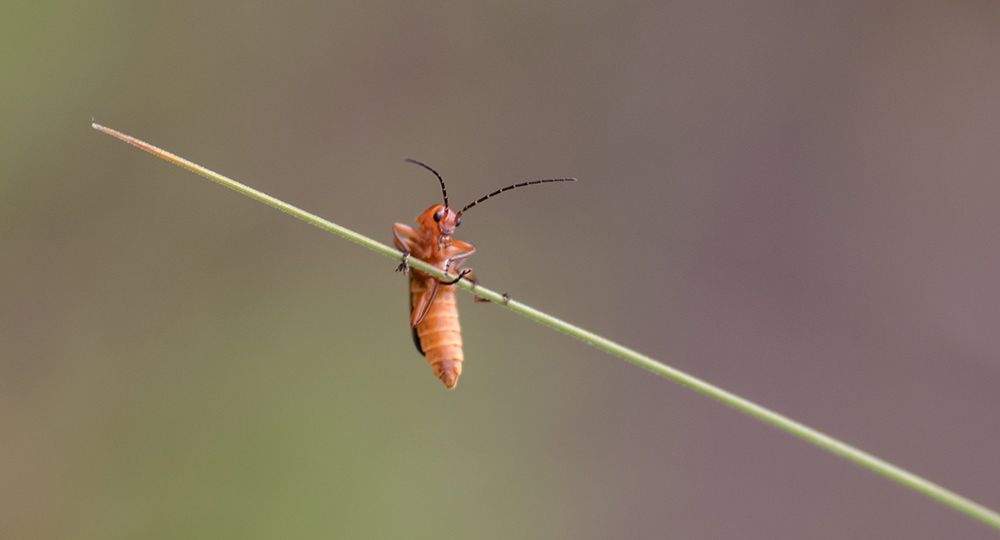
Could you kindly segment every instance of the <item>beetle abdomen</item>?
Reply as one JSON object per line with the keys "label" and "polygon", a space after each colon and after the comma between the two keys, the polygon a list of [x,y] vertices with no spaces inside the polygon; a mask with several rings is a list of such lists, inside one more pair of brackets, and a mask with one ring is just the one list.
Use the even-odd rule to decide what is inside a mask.
{"label": "beetle abdomen", "polygon": [[[433,302],[424,318],[415,329],[419,347],[437,377],[450,389],[456,385],[462,369],[463,356],[461,330],[459,322],[454,286],[441,285]],[[418,297],[425,292],[416,279],[411,286],[411,307],[415,303]]]}

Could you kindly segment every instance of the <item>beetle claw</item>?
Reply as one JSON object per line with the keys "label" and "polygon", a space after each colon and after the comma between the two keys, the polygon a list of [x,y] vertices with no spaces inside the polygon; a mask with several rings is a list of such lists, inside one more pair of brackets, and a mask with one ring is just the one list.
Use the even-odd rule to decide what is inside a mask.
{"label": "beetle claw", "polygon": [[397,272],[402,272],[404,275],[408,273],[409,269],[409,265],[408,265],[407,261],[410,256],[410,252],[404,252],[401,258],[401,262],[400,263],[395,270]]}
{"label": "beetle claw", "polygon": [[450,281],[439,281],[443,285],[453,285],[464,278],[464,277],[473,270],[470,269],[463,269],[456,278]]}

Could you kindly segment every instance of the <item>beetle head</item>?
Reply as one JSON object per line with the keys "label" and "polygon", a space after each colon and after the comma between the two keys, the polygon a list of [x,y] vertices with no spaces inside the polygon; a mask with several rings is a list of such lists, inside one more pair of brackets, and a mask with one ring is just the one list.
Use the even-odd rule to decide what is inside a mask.
{"label": "beetle head", "polygon": [[441,236],[449,239],[461,222],[461,215],[453,209],[441,204],[434,204],[418,216],[417,222],[422,228],[435,231]]}

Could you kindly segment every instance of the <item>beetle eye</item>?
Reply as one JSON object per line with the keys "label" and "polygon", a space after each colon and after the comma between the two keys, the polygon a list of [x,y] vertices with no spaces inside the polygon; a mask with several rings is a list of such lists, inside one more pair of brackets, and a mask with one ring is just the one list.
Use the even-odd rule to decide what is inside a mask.
{"label": "beetle eye", "polygon": [[442,210],[438,210],[433,216],[434,221],[438,222],[441,220],[442,216]]}
{"label": "beetle eye", "polygon": [[456,221],[455,226],[457,227],[461,225],[461,218],[458,218]]}

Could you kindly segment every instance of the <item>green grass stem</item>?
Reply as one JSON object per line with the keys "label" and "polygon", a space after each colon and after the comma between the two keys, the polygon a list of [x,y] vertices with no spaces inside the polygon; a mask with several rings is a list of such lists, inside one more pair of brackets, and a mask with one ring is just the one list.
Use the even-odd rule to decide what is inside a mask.
{"label": "green grass stem", "polygon": [[[608,339],[515,300],[506,300],[502,294],[463,279],[457,286],[500,305],[531,320],[560,331],[603,351],[723,403],[739,411],[894,481],[1000,531],[1000,513],[851,445],[753,402]],[[395,260],[399,260],[402,254],[394,248],[317,216],[157,147],[113,129],[92,123],[94,129],[119,139],[172,163],[326,231],[330,232]],[[413,267],[440,278],[447,278],[445,272],[411,256],[408,262]]]}

